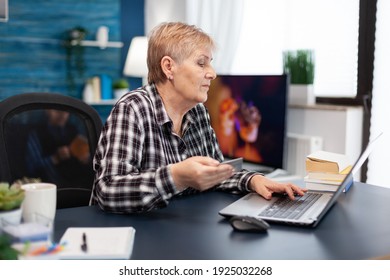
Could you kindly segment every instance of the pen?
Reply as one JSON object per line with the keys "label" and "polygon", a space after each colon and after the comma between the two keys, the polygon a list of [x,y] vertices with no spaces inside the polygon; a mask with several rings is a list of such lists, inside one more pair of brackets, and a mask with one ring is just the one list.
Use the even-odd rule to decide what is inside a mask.
{"label": "pen", "polygon": [[85,231],[82,235],[82,240],[81,249],[83,252],[87,252],[87,237]]}

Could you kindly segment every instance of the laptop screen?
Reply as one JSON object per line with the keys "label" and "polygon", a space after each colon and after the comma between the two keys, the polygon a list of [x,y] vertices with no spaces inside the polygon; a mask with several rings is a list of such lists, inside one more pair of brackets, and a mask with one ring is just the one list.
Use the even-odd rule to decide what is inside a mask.
{"label": "laptop screen", "polygon": [[377,136],[370,142],[368,144],[364,151],[361,154],[354,164],[352,168],[347,175],[337,190],[334,194],[331,199],[327,204],[324,210],[320,216],[319,215],[318,219],[314,225],[315,226],[321,219],[323,215],[328,212],[328,209],[333,206],[333,205],[336,201],[342,192],[347,192],[352,185],[353,183],[353,176],[355,175],[362,165],[366,160],[373,149],[374,145],[380,137],[383,134],[381,133]]}

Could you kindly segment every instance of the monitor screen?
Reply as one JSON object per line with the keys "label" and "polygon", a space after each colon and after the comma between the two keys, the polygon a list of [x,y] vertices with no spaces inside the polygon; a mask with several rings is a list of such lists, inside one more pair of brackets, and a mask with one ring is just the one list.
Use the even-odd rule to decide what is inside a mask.
{"label": "monitor screen", "polygon": [[224,75],[218,77],[212,81],[207,101],[205,105],[209,111],[212,126],[215,131],[220,147],[225,157],[231,158],[242,157],[245,161],[273,168],[283,168],[283,157],[286,129],[287,96],[288,84],[287,75]]}

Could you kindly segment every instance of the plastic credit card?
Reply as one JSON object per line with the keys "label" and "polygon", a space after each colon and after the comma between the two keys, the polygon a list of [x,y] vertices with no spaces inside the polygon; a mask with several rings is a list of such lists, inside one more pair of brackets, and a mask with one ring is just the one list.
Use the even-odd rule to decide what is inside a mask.
{"label": "plastic credit card", "polygon": [[234,169],[234,171],[241,171],[242,169],[243,162],[243,158],[241,157],[239,158],[238,158],[227,160],[222,162],[221,164],[227,164],[231,165]]}

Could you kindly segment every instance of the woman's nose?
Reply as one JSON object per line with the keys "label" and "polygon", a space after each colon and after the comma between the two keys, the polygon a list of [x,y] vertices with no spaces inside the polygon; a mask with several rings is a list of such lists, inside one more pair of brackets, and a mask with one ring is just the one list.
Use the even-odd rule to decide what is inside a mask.
{"label": "woman's nose", "polygon": [[215,71],[213,67],[211,66],[210,65],[208,72],[207,70],[206,77],[209,79],[214,80],[216,77],[217,76]]}

